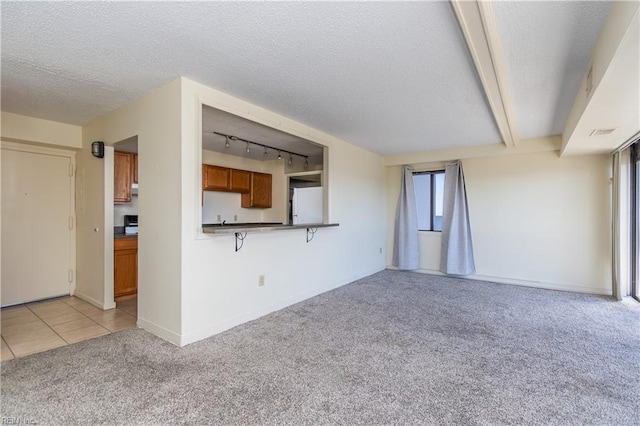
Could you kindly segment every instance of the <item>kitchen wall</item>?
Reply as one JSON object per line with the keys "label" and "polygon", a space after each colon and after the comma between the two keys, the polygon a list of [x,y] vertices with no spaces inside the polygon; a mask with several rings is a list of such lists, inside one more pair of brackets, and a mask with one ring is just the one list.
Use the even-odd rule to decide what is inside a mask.
{"label": "kitchen wall", "polygon": [[[606,155],[600,155],[559,158],[557,151],[518,155],[463,160],[477,273],[472,278],[545,288],[603,294],[611,294],[611,275],[610,158]],[[437,232],[420,232],[420,266],[424,272],[439,273],[441,234]],[[393,222],[400,186],[401,166],[388,167],[387,184],[389,218],[388,225],[388,252],[387,263],[391,264],[393,241]]]}
{"label": "kitchen wall", "polygon": [[138,195],[132,195],[130,203],[124,203],[114,204],[114,226],[124,226],[124,215],[138,215]]}
{"label": "kitchen wall", "polygon": [[218,223],[217,215],[221,215],[221,221],[234,222],[234,216],[237,216],[237,222],[282,222],[286,220],[283,192],[287,190],[281,185],[284,180],[284,162],[279,160],[267,161],[259,161],[212,151],[202,150],[202,163],[251,171],[268,173],[272,174],[273,189],[272,198],[272,208],[266,209],[249,209],[241,207],[241,194],[212,191],[204,191],[204,203],[202,207],[202,224]]}
{"label": "kitchen wall", "polygon": [[[252,222],[264,222],[262,209],[246,209],[240,207],[241,199],[241,194],[235,193],[230,193],[214,191],[204,191],[204,202],[202,210],[202,224],[210,224],[219,223],[223,221],[230,223],[237,222],[241,223]],[[220,214],[220,220],[216,217]]]}

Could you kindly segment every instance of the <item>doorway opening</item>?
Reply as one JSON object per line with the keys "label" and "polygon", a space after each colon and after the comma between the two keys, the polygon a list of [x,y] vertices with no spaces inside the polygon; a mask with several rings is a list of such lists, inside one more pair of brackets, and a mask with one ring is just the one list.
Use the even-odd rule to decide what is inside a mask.
{"label": "doorway opening", "polygon": [[123,309],[137,317],[138,285],[138,204],[139,199],[138,180],[138,137],[135,136],[114,144],[114,169],[113,230],[114,246],[113,255],[113,287],[114,301],[118,309]]}

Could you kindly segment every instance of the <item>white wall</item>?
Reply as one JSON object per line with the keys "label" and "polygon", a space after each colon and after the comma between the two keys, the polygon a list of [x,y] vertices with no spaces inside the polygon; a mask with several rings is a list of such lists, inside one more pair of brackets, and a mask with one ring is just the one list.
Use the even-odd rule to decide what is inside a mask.
{"label": "white wall", "polygon": [[[183,78],[183,124],[182,181],[183,185],[182,246],[182,333],[180,344],[190,343],[267,313],[378,271],[385,267],[384,247],[385,243],[385,171],[381,157],[273,113]],[[203,103],[330,147],[327,172],[329,187],[329,221],[339,223],[340,227],[319,229],[312,242],[306,243],[305,229],[248,234],[240,251],[234,252],[234,236],[209,236],[200,234],[198,216],[200,207],[201,117],[200,107]],[[265,287],[258,287],[258,275],[265,275]],[[274,181],[274,186],[286,185],[284,174],[280,182]]]}
{"label": "white wall", "polygon": [[7,112],[2,112],[0,116],[1,124],[1,133],[3,138],[10,141],[27,142],[71,148],[81,148],[82,144],[82,128],[79,126],[15,114]]}
{"label": "white wall", "polygon": [[176,79],[128,105],[95,120],[83,127],[83,147],[78,158],[84,184],[84,211],[78,220],[78,287],[82,286],[83,292],[105,306],[113,303],[113,167],[112,162],[91,157],[90,146],[92,141],[103,140],[107,146],[134,136],[138,136],[139,186],[138,214],[144,219],[139,224],[138,247],[138,325],[174,342],[179,340],[181,325],[181,197],[181,132],[180,79]]}
{"label": "white wall", "polygon": [[[108,146],[134,136],[138,136],[139,192],[138,212],[141,217],[138,240],[138,325],[176,344],[187,344],[316,294],[340,286],[384,268],[385,172],[381,157],[265,110],[185,79],[179,78],[132,103],[92,122],[83,128],[83,148],[80,153],[82,172],[84,209],[79,225],[79,273],[84,293],[105,307],[112,298],[112,230],[104,225],[112,221],[112,165],[90,156],[90,143],[102,139]],[[201,233],[201,164],[208,155],[201,148],[201,107],[204,103],[329,146],[329,168],[325,170],[329,184],[329,220],[340,223],[340,227],[320,229],[311,243],[305,243],[305,230],[296,230],[249,234],[241,251],[234,252],[234,236],[208,236]],[[263,221],[279,220],[284,216],[286,179],[280,163],[273,161],[262,164],[263,171],[274,174],[273,185],[284,190],[274,192],[274,207],[263,212]],[[266,286],[257,287],[258,275],[266,275]],[[236,164],[212,163],[242,168]]]}
{"label": "white wall", "polygon": [[[263,211],[260,209],[251,209],[241,208],[241,194],[215,191],[204,191],[203,197],[202,220],[202,224],[210,224],[219,223],[223,221],[230,223],[236,222],[240,223],[255,222],[264,222],[263,217]],[[220,220],[217,219],[220,214]]]}
{"label": "white wall", "polygon": [[[607,155],[558,158],[557,151],[532,154],[463,160],[477,273],[473,278],[555,289],[604,294],[611,294],[611,272],[610,159]],[[421,269],[432,272],[439,270],[440,252],[440,233],[420,232]],[[389,247],[388,263],[390,264],[393,244],[393,221],[400,183],[400,166],[388,168],[387,176]]]}

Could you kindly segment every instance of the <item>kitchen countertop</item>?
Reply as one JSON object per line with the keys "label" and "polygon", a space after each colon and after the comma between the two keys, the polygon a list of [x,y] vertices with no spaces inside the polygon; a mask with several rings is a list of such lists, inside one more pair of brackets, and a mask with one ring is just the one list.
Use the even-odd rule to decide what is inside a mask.
{"label": "kitchen countertop", "polygon": [[231,234],[249,232],[266,232],[280,230],[303,229],[313,228],[332,227],[340,226],[338,223],[326,224],[321,223],[317,224],[307,224],[291,225],[267,223],[246,223],[244,224],[228,224],[223,225],[219,224],[204,224],[202,228],[203,233],[210,234]]}
{"label": "kitchen countertop", "polygon": [[136,238],[139,236],[136,234],[132,234],[118,233],[114,233],[114,239],[134,238]]}
{"label": "kitchen countertop", "polygon": [[115,226],[114,229],[114,239],[131,238],[137,238],[138,234],[125,234],[124,230],[125,226]]}

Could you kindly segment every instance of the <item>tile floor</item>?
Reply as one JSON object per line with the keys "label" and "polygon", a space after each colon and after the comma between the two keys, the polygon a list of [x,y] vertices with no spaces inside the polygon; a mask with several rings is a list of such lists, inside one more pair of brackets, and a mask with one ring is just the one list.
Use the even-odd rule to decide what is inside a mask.
{"label": "tile floor", "polygon": [[104,311],[78,298],[71,296],[6,308],[1,310],[1,360],[3,361],[36,353],[100,336],[128,328],[135,327],[137,316],[137,299],[135,298],[118,303],[115,309]]}

